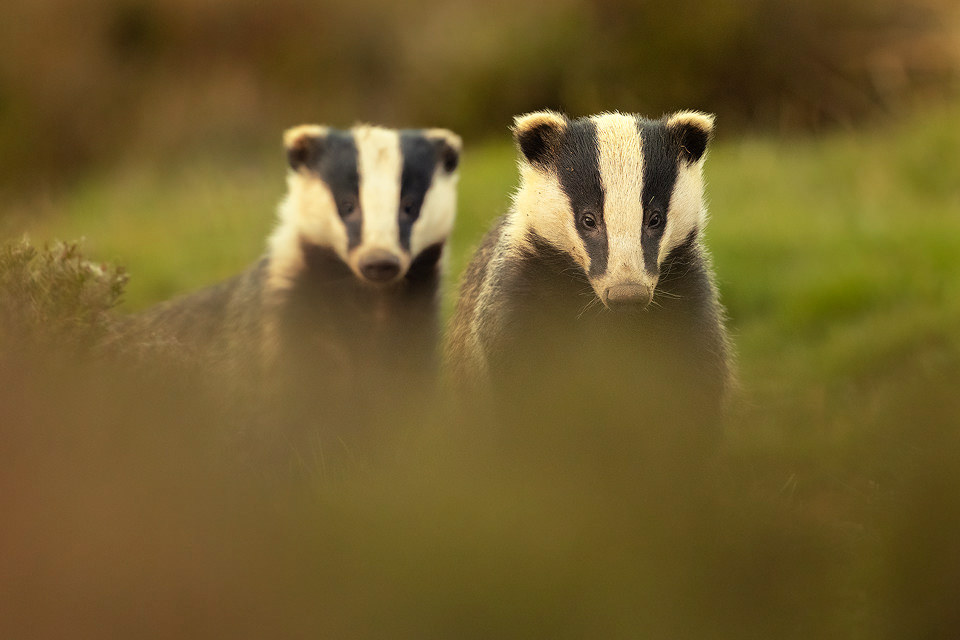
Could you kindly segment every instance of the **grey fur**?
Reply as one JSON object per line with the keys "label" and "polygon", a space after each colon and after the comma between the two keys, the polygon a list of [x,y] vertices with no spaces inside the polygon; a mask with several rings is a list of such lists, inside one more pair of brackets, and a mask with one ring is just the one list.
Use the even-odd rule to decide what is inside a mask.
{"label": "grey fur", "polygon": [[237,385],[242,381],[256,384],[264,365],[265,345],[275,314],[266,285],[268,260],[265,256],[239,275],[196,292],[161,303],[128,319],[126,325],[126,334],[141,340],[166,344],[169,348],[178,350],[187,360],[215,375],[218,379],[231,385]]}

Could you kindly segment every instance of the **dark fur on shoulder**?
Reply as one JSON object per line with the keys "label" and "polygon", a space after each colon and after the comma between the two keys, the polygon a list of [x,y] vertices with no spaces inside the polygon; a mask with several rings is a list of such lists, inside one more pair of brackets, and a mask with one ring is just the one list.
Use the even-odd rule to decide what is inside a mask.
{"label": "dark fur on shoulder", "polygon": [[290,290],[282,293],[283,301],[276,308],[276,325],[279,331],[280,347],[279,359],[287,368],[314,369],[322,361],[326,376],[356,384],[364,384],[390,376],[398,376],[404,371],[419,371],[430,367],[435,359],[438,327],[441,245],[428,248],[416,258],[404,278],[393,284],[381,286],[360,282],[331,250],[304,244],[306,268]]}
{"label": "dark fur on shoulder", "polygon": [[239,275],[196,292],[157,305],[129,319],[127,323],[128,332],[155,338],[183,351],[201,366],[214,368],[231,376],[254,375],[259,356],[255,349],[262,344],[266,302],[264,294],[268,260],[263,258]]}

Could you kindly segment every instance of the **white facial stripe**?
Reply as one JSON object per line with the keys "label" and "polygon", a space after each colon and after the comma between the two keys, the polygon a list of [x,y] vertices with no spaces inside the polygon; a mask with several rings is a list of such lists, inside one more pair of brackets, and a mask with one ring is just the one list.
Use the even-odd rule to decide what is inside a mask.
{"label": "white facial stripe", "polygon": [[288,197],[281,209],[281,216],[292,216],[296,223],[288,226],[296,227],[307,240],[319,245],[332,247],[345,256],[348,243],[346,230],[339,216],[333,194],[327,184],[311,174],[305,175],[297,171],[288,177]]}
{"label": "white facial stripe", "polygon": [[514,242],[521,244],[525,242],[528,231],[533,231],[556,247],[573,255],[586,271],[589,267],[589,258],[576,229],[574,217],[569,198],[563,190],[556,175],[521,161],[521,187],[513,197],[515,210],[523,213],[519,216],[511,216],[503,233]]}
{"label": "white facial stripe", "polygon": [[644,268],[643,249],[641,243],[643,235],[642,179],[643,173],[642,141],[635,117],[615,113],[596,116],[592,119],[596,126],[601,180],[604,188],[604,223],[606,228],[608,247],[607,271],[601,279],[606,282],[645,282],[647,278]]}
{"label": "white facial stripe", "polygon": [[399,244],[399,225],[398,218],[400,194],[399,187],[403,165],[398,132],[375,127],[360,127],[353,130],[358,152],[360,187],[360,204],[363,217],[361,251],[380,249],[389,251],[400,257],[402,253]]}
{"label": "white facial stripe", "polygon": [[303,262],[301,240],[320,246],[330,247],[346,261],[348,241],[346,230],[338,214],[334,198],[328,186],[321,180],[305,172],[288,172],[288,194],[279,206],[277,226],[268,241],[271,259],[269,276],[272,288],[283,289],[290,285],[294,277],[301,270]]}
{"label": "white facial stripe", "polygon": [[422,204],[419,216],[412,226],[410,241],[410,252],[412,257],[416,257],[420,252],[432,245],[445,241],[451,232],[455,218],[458,174],[449,175],[445,173],[442,168],[438,167],[435,172]]}
{"label": "white facial stripe", "polygon": [[685,241],[691,232],[696,228],[702,228],[706,221],[705,209],[703,203],[702,160],[691,166],[681,162],[671,198],[666,227],[659,249],[658,262],[662,262],[670,251]]}

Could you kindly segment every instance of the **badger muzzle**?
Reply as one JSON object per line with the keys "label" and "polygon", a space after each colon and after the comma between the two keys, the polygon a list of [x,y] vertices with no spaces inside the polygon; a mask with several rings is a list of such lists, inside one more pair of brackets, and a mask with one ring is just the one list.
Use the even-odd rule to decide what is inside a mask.
{"label": "badger muzzle", "polygon": [[358,262],[359,271],[367,281],[377,283],[388,283],[394,281],[401,275],[402,267],[400,258],[389,251],[375,249],[367,252],[361,256]]}
{"label": "badger muzzle", "polygon": [[653,298],[653,288],[643,283],[624,283],[610,286],[605,289],[603,301],[606,306],[612,310],[621,311],[639,311],[647,308]]}

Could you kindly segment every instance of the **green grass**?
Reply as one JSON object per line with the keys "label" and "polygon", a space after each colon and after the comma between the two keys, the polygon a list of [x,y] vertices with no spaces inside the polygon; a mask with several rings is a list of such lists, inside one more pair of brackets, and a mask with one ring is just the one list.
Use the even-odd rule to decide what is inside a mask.
{"label": "green grass", "polygon": [[[954,125],[957,109],[937,112],[894,128],[813,139],[735,139],[721,135],[706,164],[711,217],[708,236],[724,300],[729,310],[747,389],[766,397],[787,382],[832,398],[837,381],[872,375],[878,368],[902,366],[918,349],[943,350],[955,358],[960,344],[960,180],[960,134]],[[125,265],[131,275],[124,308],[131,310],[216,281],[243,269],[261,253],[285,185],[281,153],[271,150],[253,158],[199,158],[172,167],[132,166],[86,181],[51,201],[37,221],[12,228],[12,232],[28,231],[34,240],[86,237],[86,252],[94,258]],[[517,179],[514,152],[505,135],[504,140],[468,146],[462,162],[459,215],[452,243],[447,309],[453,304],[457,277],[491,220],[506,210]]]}

